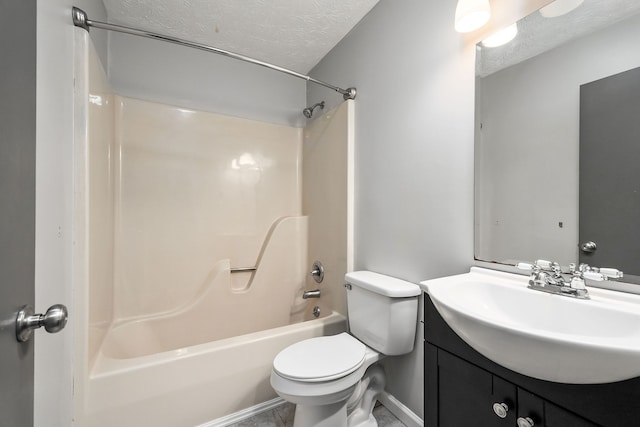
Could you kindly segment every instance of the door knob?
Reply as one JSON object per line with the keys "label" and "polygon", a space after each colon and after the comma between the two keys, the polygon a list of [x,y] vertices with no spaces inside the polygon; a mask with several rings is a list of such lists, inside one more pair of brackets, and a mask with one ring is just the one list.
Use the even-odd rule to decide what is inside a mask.
{"label": "door knob", "polygon": [[597,250],[597,246],[595,242],[591,241],[583,242],[580,246],[581,251],[585,253],[592,253],[596,251]]}
{"label": "door knob", "polygon": [[25,305],[18,313],[16,319],[16,337],[19,342],[27,342],[31,337],[33,330],[44,326],[45,330],[50,333],[55,333],[61,330],[66,326],[68,315],[68,310],[63,304],[57,304],[50,307],[45,314],[34,314],[34,309],[29,305]]}

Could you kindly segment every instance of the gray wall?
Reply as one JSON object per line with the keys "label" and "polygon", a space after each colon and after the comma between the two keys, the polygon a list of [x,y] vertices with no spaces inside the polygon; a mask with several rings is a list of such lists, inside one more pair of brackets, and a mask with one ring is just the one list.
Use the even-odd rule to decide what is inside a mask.
{"label": "gray wall", "polygon": [[294,126],[303,126],[305,122],[302,114],[306,97],[306,81],[255,65],[209,53],[164,42],[111,32],[109,36],[109,60],[108,75],[113,90],[117,93],[131,97],[268,122]]}
{"label": "gray wall", "polygon": [[[437,277],[465,272],[473,262],[473,167],[474,47],[453,30],[456,1],[430,2],[419,0],[382,0],[349,35],[312,70],[312,76],[341,86],[357,86],[356,112],[355,243],[357,269],[367,269],[415,282]],[[418,347],[411,355],[385,360],[389,383],[387,390],[423,418],[423,388],[422,343],[418,340]],[[325,100],[332,105],[340,101],[340,97],[327,90],[309,85],[308,103]]]}

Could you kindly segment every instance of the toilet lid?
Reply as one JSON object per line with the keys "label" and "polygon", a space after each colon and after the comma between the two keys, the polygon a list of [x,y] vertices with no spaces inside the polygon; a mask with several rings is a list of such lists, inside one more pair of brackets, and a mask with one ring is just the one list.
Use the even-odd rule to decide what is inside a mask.
{"label": "toilet lid", "polygon": [[342,333],[337,335],[313,338],[301,341],[286,348],[275,357],[273,367],[278,374],[286,378],[301,381],[314,382],[327,381],[343,377],[353,372],[361,366],[365,357],[365,345],[347,333]]}

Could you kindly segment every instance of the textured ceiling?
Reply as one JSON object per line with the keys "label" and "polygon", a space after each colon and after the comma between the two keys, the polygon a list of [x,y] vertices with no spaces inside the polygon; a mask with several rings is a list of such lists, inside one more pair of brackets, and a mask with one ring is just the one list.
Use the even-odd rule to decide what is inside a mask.
{"label": "textured ceiling", "polygon": [[476,69],[476,75],[483,77],[523,61],[574,39],[593,32],[640,13],[640,0],[584,0],[582,5],[565,15],[553,18],[545,18],[537,11],[518,21],[518,34],[514,40],[502,46],[495,48],[480,47],[480,52],[477,58]]}
{"label": "textured ceiling", "polygon": [[210,45],[265,61],[306,74],[374,7],[378,0],[104,0],[109,22],[143,29]]}

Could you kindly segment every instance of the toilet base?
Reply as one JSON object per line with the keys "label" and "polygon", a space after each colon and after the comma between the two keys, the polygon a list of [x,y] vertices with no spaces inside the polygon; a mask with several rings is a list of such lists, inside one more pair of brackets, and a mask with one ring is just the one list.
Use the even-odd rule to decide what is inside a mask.
{"label": "toilet base", "polygon": [[316,406],[306,405],[296,405],[293,427],[347,427],[347,416],[346,401],[336,403],[327,405]]}
{"label": "toilet base", "polygon": [[[345,399],[335,403],[319,405],[296,404],[293,427],[378,427],[378,424],[372,414],[377,398],[384,389],[386,381],[384,370],[380,365],[372,365],[368,369],[349,399]],[[351,409],[347,416],[347,407]]]}
{"label": "toilet base", "polygon": [[356,391],[350,400],[355,406],[348,416],[347,427],[377,427],[378,425],[372,414],[378,396],[383,392],[386,382],[386,378],[383,367],[379,365],[372,365],[367,370]]}
{"label": "toilet base", "polygon": [[348,427],[378,427],[378,425],[377,421],[373,415],[370,415],[368,419],[357,424],[353,425],[348,423]]}

